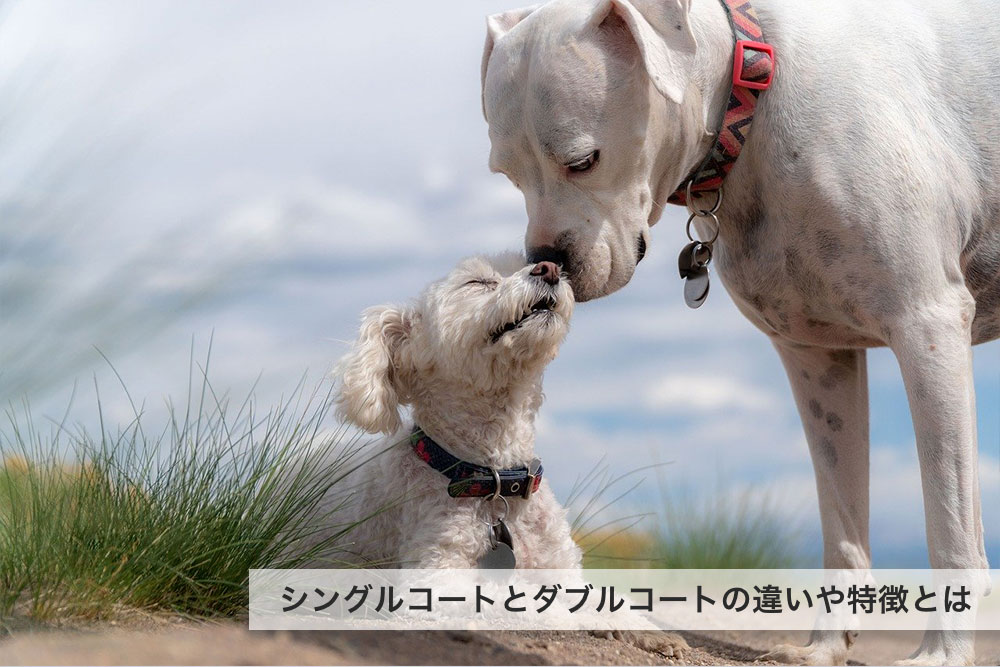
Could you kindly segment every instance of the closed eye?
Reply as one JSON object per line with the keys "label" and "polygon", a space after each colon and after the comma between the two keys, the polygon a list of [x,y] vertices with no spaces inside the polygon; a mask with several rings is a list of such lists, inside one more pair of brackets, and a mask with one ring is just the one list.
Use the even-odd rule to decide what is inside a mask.
{"label": "closed eye", "polygon": [[600,155],[600,150],[595,150],[586,156],[567,163],[566,166],[571,172],[581,173],[591,170],[598,162]]}
{"label": "closed eye", "polygon": [[498,281],[490,279],[475,279],[469,281],[465,283],[465,286],[469,286],[476,285],[488,287],[490,289],[495,289],[498,285]]}

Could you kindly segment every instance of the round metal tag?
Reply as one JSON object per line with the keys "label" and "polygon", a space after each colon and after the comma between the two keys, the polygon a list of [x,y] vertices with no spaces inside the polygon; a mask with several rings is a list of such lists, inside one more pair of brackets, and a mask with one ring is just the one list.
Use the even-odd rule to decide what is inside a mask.
{"label": "round metal tag", "polygon": [[514,569],[516,564],[516,560],[512,547],[500,541],[495,548],[489,550],[478,560],[478,569]]}
{"label": "round metal tag", "polygon": [[699,308],[706,300],[709,292],[710,284],[708,267],[702,267],[702,269],[691,275],[685,280],[684,291],[684,296],[686,304],[693,309]]}

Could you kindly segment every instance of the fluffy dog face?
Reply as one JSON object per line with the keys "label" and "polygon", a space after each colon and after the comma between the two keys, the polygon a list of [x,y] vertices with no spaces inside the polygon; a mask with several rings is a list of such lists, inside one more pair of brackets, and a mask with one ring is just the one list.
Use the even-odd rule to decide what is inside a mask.
{"label": "fluffy dog face", "polygon": [[340,416],[370,432],[392,433],[401,426],[399,406],[432,399],[445,390],[471,398],[538,381],[546,364],[553,359],[567,332],[574,302],[572,289],[551,265],[525,265],[523,254],[511,254],[494,257],[474,257],[463,261],[445,278],[429,286],[411,307],[380,306],[365,311],[358,341],[340,363],[341,384],[337,407]]}
{"label": "fluffy dog face", "polygon": [[550,259],[561,263],[572,281],[577,299],[582,301],[608,294],[626,285],[645,252],[650,226],[658,220],[667,196],[687,172],[703,133],[698,95],[686,95],[696,45],[688,18],[688,3],[676,0],[556,0],[540,7],[517,10],[490,17],[483,61],[483,104],[491,142],[490,168],[506,175],[524,194],[529,221],[525,242],[530,260]]}

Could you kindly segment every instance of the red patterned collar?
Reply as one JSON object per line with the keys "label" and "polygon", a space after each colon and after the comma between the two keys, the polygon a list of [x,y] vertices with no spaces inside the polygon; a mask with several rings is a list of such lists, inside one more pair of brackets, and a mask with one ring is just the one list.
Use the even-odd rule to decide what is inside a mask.
{"label": "red patterned collar", "polygon": [[739,156],[744,145],[754,118],[754,112],[760,93],[769,87],[773,79],[776,63],[773,47],[765,42],[762,29],[755,11],[749,2],[742,0],[722,0],[735,38],[732,85],[728,104],[720,123],[720,130],[715,144],[705,160],[682,182],[682,186],[667,199],[672,204],[687,205],[688,193],[721,191],[723,181]]}
{"label": "red patterned collar", "polygon": [[415,426],[410,438],[411,445],[419,458],[450,479],[448,490],[450,497],[520,497],[527,499],[539,488],[543,471],[539,458],[533,459],[527,467],[498,470],[459,459],[424,433],[419,427]]}

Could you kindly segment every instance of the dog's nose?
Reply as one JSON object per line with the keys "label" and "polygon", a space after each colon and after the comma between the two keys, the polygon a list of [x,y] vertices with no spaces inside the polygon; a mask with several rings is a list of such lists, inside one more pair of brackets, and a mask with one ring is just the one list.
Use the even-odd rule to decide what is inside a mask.
{"label": "dog's nose", "polygon": [[555,263],[548,261],[542,261],[535,265],[530,272],[531,275],[540,277],[543,281],[550,285],[557,285],[560,279],[559,275],[560,271],[559,267]]}
{"label": "dog's nose", "polygon": [[568,264],[568,256],[566,251],[552,246],[536,246],[528,248],[527,255],[528,263],[552,262],[562,267],[564,270],[569,271]]}

